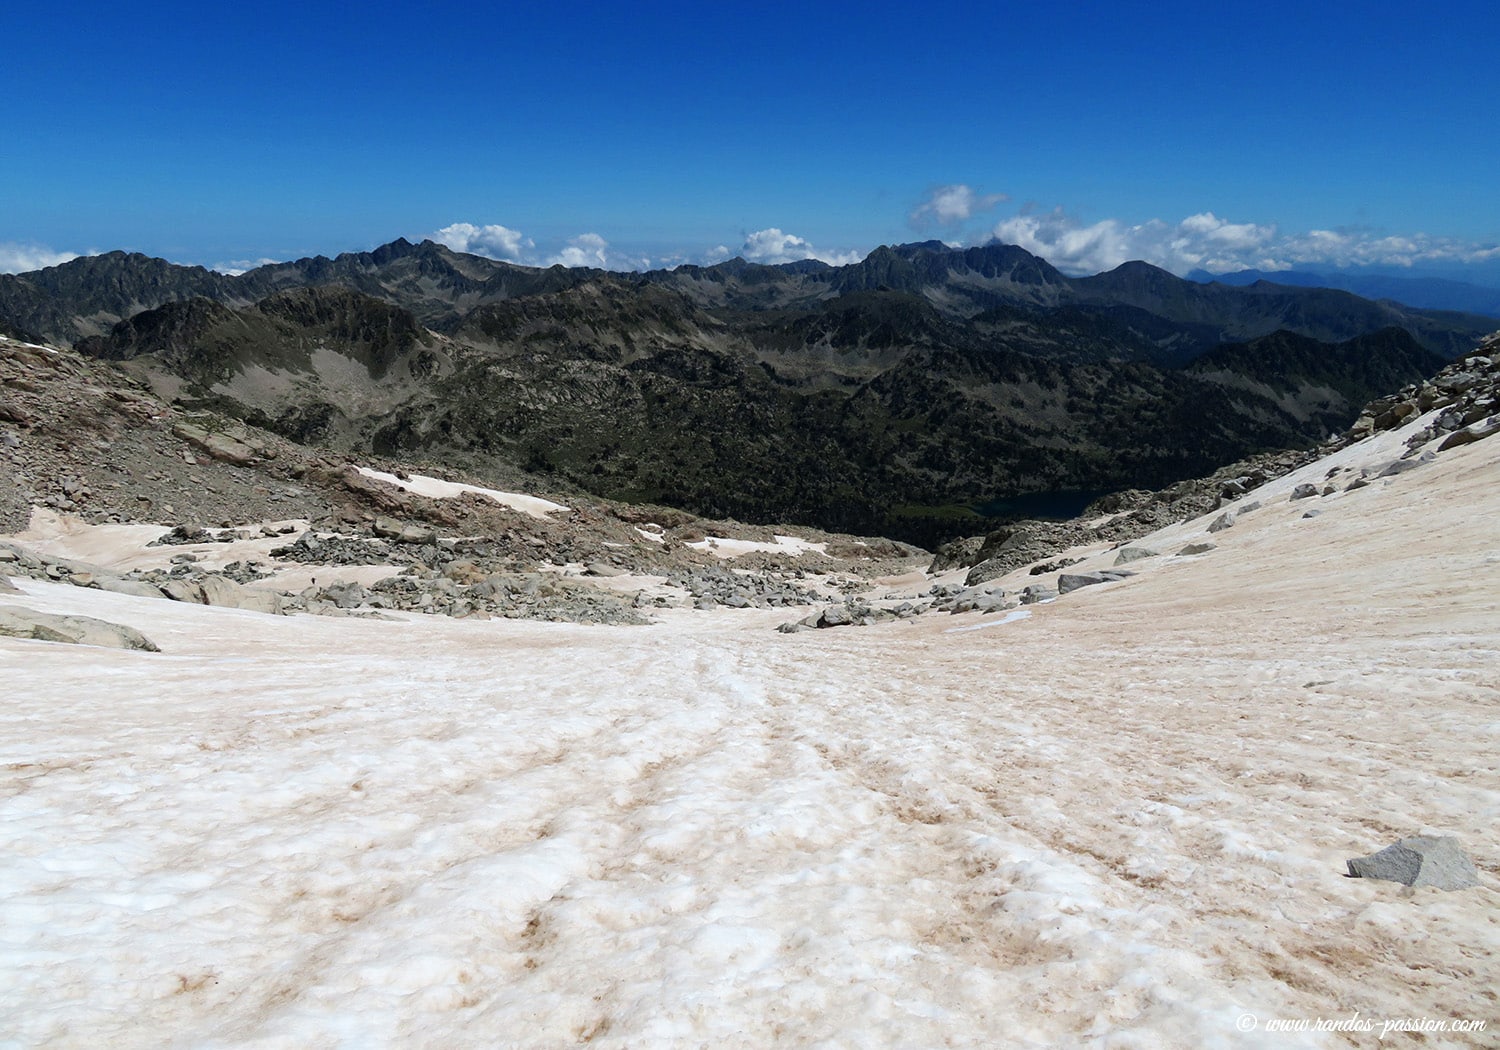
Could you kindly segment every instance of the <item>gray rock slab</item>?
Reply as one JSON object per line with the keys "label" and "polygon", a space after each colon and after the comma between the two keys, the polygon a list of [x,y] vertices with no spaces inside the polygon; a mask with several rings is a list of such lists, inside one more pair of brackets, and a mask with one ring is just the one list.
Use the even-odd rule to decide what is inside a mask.
{"label": "gray rock slab", "polygon": [[161,598],[165,596],[159,587],[143,581],[127,579],[121,577],[105,575],[96,577],[91,584],[92,588],[139,597]]}
{"label": "gray rock slab", "polygon": [[1215,519],[1208,527],[1208,532],[1215,533],[1225,530],[1233,526],[1235,522],[1235,515],[1229,512],[1225,512]]}
{"label": "gray rock slab", "polygon": [[1453,836],[1412,836],[1403,839],[1371,855],[1346,860],[1350,877],[1378,879],[1397,882],[1409,886],[1430,886],[1449,891],[1479,886],[1478,873],[1473,863]]}
{"label": "gray rock slab", "polygon": [[159,651],[158,647],[134,628],[85,616],[67,616],[42,613],[20,606],[0,606],[0,635],[18,638],[154,652]]}
{"label": "gray rock slab", "polygon": [[1216,544],[1209,542],[1195,542],[1184,546],[1178,553],[1179,556],[1191,556],[1205,553],[1217,549]]}
{"label": "gray rock slab", "polygon": [[1159,556],[1159,552],[1147,548],[1137,547],[1124,547],[1119,552],[1114,562],[1115,565],[1127,564],[1136,561]]}

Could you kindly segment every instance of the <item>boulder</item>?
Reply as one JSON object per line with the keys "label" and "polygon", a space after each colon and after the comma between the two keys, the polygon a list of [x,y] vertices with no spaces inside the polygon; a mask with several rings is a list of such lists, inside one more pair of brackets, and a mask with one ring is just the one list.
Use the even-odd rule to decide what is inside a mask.
{"label": "boulder", "polygon": [[1417,410],[1416,405],[1411,402],[1398,402],[1383,412],[1376,416],[1373,422],[1374,428],[1382,431],[1391,429],[1399,425],[1409,416]]}
{"label": "boulder", "polygon": [[613,578],[626,575],[626,570],[617,567],[604,562],[595,561],[588,564],[585,570],[585,575],[603,578]]}
{"label": "boulder", "polygon": [[385,515],[377,515],[371,527],[373,533],[377,536],[389,539],[397,539],[401,534],[405,525],[398,520]]}
{"label": "boulder", "polygon": [[1058,594],[1067,594],[1080,588],[1119,580],[1134,574],[1104,570],[1095,572],[1060,574],[1058,578]]}
{"label": "boulder", "polygon": [[1293,501],[1319,496],[1319,490],[1316,485],[1308,483],[1303,483],[1296,485],[1291,494],[1290,499]]}
{"label": "boulder", "polygon": [[1462,849],[1456,838],[1449,836],[1412,836],[1403,839],[1371,855],[1347,860],[1348,875],[1355,878],[1372,878],[1398,882],[1408,886],[1431,886],[1444,890],[1455,890],[1479,886],[1478,874],[1472,861]]}
{"label": "boulder", "polygon": [[819,616],[816,626],[826,628],[851,625],[854,621],[854,617],[846,606],[836,605],[825,608]]}
{"label": "boulder", "polygon": [[270,614],[282,614],[284,610],[281,596],[271,592],[244,587],[222,576],[209,575],[193,580],[172,580],[162,585],[161,591],[170,599],[187,603],[241,609]]}
{"label": "boulder", "polygon": [[1208,532],[1215,533],[1225,530],[1233,526],[1235,522],[1235,517],[1233,513],[1229,512],[1225,512],[1213,521],[1208,527]]}
{"label": "boulder", "polygon": [[[90,586],[96,589],[139,597],[160,598],[164,597],[162,590],[158,587],[147,582],[108,575],[95,576]],[[76,576],[72,582],[77,582]]]}
{"label": "boulder", "polygon": [[1409,459],[1399,459],[1390,463],[1379,469],[1376,475],[1379,478],[1392,477],[1406,472],[1433,461],[1435,454],[1428,452],[1415,458]]}
{"label": "boulder", "polygon": [[1058,597],[1057,591],[1042,585],[1027,585],[1022,591],[1020,600],[1023,605],[1029,605]]}
{"label": "boulder", "polygon": [[1215,544],[1208,542],[1196,542],[1187,545],[1178,552],[1178,556],[1192,556],[1205,553],[1217,549]]}
{"label": "boulder", "polygon": [[975,536],[953,540],[939,547],[927,572],[933,574],[941,573],[949,569],[976,565],[977,556],[985,543],[985,536]]}
{"label": "boulder", "polygon": [[247,465],[264,455],[264,447],[245,438],[242,430],[236,433],[217,431],[211,432],[200,426],[186,422],[179,422],[173,426],[173,433],[215,459],[237,465]]}
{"label": "boulder", "polygon": [[1487,426],[1471,427],[1455,431],[1446,438],[1439,446],[1438,451],[1442,451],[1476,442],[1500,432],[1500,419],[1490,420]]}
{"label": "boulder", "polygon": [[1145,548],[1137,547],[1123,547],[1118,553],[1114,563],[1116,565],[1127,564],[1136,561],[1159,556],[1159,552]]}
{"label": "boulder", "polygon": [[20,606],[0,606],[0,635],[26,639],[108,647],[150,652],[160,652],[157,646],[134,628],[84,616],[66,616],[42,613]]}

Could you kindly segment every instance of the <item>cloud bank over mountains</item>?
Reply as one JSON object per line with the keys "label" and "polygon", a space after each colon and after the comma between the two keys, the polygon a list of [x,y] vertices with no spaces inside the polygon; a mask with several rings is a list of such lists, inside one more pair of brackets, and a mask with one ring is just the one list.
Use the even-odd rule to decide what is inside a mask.
{"label": "cloud bank over mountains", "polygon": [[[951,246],[978,245],[994,240],[1019,245],[1073,276],[1100,272],[1140,259],[1183,276],[1197,269],[1219,274],[1251,269],[1269,272],[1313,267],[1339,269],[1373,268],[1391,272],[1445,269],[1448,275],[1472,271],[1475,283],[1500,286],[1500,244],[1418,233],[1394,234],[1362,227],[1283,231],[1276,223],[1236,222],[1206,210],[1175,221],[1153,218],[1140,222],[1108,217],[1091,223],[1061,206],[1047,210],[1028,203],[992,222],[984,217],[1012,199],[1004,193],[985,192],[962,182],[935,186],[907,212],[907,224],[915,230],[940,234]],[[708,248],[670,245],[647,252],[636,246],[619,246],[595,230],[543,244],[521,230],[504,224],[457,221],[422,235],[457,251],[528,266],[591,267],[616,271],[640,271],[688,263],[713,264],[738,256],[750,262],[774,265],[811,259],[838,266],[859,261],[876,245],[831,248],[815,246],[809,239],[774,226],[743,233],[738,247],[727,241]],[[83,254],[31,242],[0,241],[0,273],[21,273],[59,264]],[[245,258],[212,264],[211,268],[232,275],[278,259]]]}
{"label": "cloud bank over mountains", "polygon": [[0,241],[0,273],[21,273],[57,265],[78,257],[79,253],[64,251],[56,251],[50,248],[32,243],[24,243],[9,241]]}
{"label": "cloud bank over mountains", "polygon": [[1208,211],[1191,215],[1173,224],[1156,218],[1136,225],[1112,218],[1086,224],[1060,207],[1044,212],[1027,208],[995,224],[986,237],[1019,245],[1069,274],[1087,274],[1112,269],[1129,260],[1143,260],[1181,275],[1198,268],[1219,274],[1247,269],[1274,271],[1315,265],[1339,268],[1379,266],[1409,268],[1425,263],[1477,264],[1500,260],[1500,247],[1423,234],[1389,235],[1362,229],[1313,230],[1300,233],[1282,233],[1275,224],[1233,223]]}

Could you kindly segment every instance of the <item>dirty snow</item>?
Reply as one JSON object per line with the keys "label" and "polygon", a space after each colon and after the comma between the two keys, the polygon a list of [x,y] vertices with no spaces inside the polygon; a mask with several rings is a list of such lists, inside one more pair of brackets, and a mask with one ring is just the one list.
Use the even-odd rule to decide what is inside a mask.
{"label": "dirty snow", "polygon": [[[1453,450],[1418,471],[1321,501],[1272,502],[1219,535],[1209,556],[1147,560],[1127,582],[1077,592],[990,631],[946,633],[984,618],[935,616],[877,627],[776,635],[776,613],[667,611],[658,627],[609,629],[513,621],[392,623],[273,617],[18,580],[33,607],[102,617],[142,628],[164,651],[141,655],[0,638],[0,1042],[15,1046],[152,1047],[954,1046],[1266,1047],[1376,1045],[1330,1033],[1266,1033],[1266,1018],[1487,1018],[1488,1033],[1429,1037],[1421,1045],[1492,1046],[1500,984],[1500,533],[1500,440]],[[1455,893],[1343,878],[1343,861],[1423,830],[1458,836],[1478,862],[1482,887]]]}
{"label": "dirty snow", "polygon": [[487,497],[500,504],[538,518],[545,518],[553,512],[569,510],[564,506],[537,496],[507,492],[461,483],[451,482],[418,474],[411,474],[402,479],[393,474],[365,467],[358,467],[359,472],[368,477],[385,482],[415,494],[432,498],[455,498],[465,493],[471,493]]}

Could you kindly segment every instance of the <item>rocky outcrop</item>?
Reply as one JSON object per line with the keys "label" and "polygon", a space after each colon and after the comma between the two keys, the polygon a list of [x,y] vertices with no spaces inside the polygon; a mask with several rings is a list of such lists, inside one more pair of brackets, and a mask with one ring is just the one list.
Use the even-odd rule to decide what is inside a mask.
{"label": "rocky outcrop", "polygon": [[1500,431],[1500,331],[1482,339],[1478,347],[1454,361],[1428,380],[1408,385],[1395,393],[1371,402],[1365,406],[1356,422],[1332,447],[1341,447],[1372,434],[1401,427],[1415,415],[1438,411],[1433,420],[1408,440],[1410,449],[1417,449],[1444,435],[1451,435],[1439,448],[1448,448],[1482,439]]}

